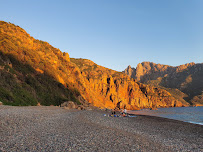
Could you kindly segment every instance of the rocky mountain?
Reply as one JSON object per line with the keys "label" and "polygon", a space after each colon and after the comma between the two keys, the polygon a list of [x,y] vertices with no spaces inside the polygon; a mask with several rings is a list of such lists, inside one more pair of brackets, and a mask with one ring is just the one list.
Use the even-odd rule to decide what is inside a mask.
{"label": "rocky mountain", "polygon": [[201,100],[196,100],[202,95],[203,89],[203,63],[196,64],[192,62],[193,63],[190,63],[174,67],[172,66],[165,65],[152,63],[153,62],[142,62],[137,65],[136,69],[129,66],[128,66],[124,72],[125,73],[131,77],[142,83],[147,84],[153,85],[153,86],[171,89],[175,92],[174,90],[177,89],[184,93],[183,99],[193,104],[199,104],[197,103]]}
{"label": "rocky mountain", "polygon": [[89,99],[87,100],[97,106],[102,106],[114,108],[118,105],[122,108],[126,107],[128,109],[148,108],[157,107],[163,107],[186,106],[187,104],[186,102],[182,102],[172,97],[170,93],[165,90],[140,83],[129,77],[121,72],[114,71],[110,69],[100,66],[89,60],[83,59],[77,59],[71,58],[70,61],[76,64],[80,69],[83,76],[86,80],[86,89]]}
{"label": "rocky mountain", "polygon": [[130,64],[123,72],[132,78],[136,79],[136,69],[131,67]]}
{"label": "rocky mountain", "polygon": [[39,103],[43,105],[59,105],[65,101],[71,100],[80,103],[87,101],[93,105],[102,108],[113,108],[117,107],[131,109],[145,108],[162,107],[188,106],[188,103],[173,96],[167,91],[163,89],[138,82],[121,72],[116,71],[100,66],[89,60],[85,59],[77,59],[71,58],[70,60],[68,53],[63,53],[46,42],[34,39],[23,29],[13,24],[0,21],[0,99],[4,104],[19,105],[35,105]]}

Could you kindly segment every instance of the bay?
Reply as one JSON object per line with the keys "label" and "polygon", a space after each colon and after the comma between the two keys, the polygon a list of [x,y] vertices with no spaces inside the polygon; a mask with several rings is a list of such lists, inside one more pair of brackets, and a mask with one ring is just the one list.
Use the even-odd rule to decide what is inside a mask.
{"label": "bay", "polygon": [[162,117],[172,119],[178,120],[182,121],[196,124],[203,125],[203,107],[199,106],[201,107],[181,107],[163,108],[158,108],[158,110],[143,109],[138,111],[127,111],[132,114],[148,115]]}

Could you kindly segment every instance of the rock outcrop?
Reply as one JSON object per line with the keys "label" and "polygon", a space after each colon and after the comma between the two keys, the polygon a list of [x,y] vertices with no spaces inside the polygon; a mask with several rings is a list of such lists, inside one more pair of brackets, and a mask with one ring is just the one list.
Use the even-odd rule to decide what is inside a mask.
{"label": "rock outcrop", "polygon": [[76,109],[78,107],[76,103],[72,101],[67,101],[63,103],[62,102],[61,107],[64,107],[66,109]]}
{"label": "rock outcrop", "polygon": [[[192,98],[201,94],[203,90],[203,63],[197,64],[193,63],[190,63],[174,67],[172,66],[165,65],[152,63],[153,62],[144,62],[138,64],[136,69],[134,68],[129,69],[129,67],[123,72],[125,73],[138,81],[142,83],[149,84],[158,87],[173,88],[178,89],[187,95],[188,96],[184,99],[190,102]],[[127,72],[130,71],[132,72]]]}
{"label": "rock outcrop", "polygon": [[71,62],[75,63],[80,69],[86,85],[86,99],[91,103],[96,106],[104,108],[114,108],[119,106],[120,108],[135,109],[143,108],[162,107],[187,106],[187,104],[180,101],[171,96],[171,94],[165,90],[155,87],[153,87],[139,83],[133,79],[122,73],[100,66],[89,60],[83,59],[77,59],[71,58]]}
{"label": "rock outcrop", "polygon": [[132,78],[136,78],[136,69],[131,67],[130,64],[124,71],[124,73],[131,77]]}
{"label": "rock outcrop", "polygon": [[191,101],[194,106],[203,106],[203,93],[200,95],[194,96],[192,100]]}

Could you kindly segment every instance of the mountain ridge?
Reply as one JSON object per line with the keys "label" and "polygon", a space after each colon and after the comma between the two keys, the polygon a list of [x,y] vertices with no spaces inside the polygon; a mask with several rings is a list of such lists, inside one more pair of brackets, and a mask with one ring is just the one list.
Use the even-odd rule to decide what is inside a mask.
{"label": "mountain ridge", "polygon": [[[36,101],[32,104],[34,105],[38,102],[44,105],[59,105],[66,100],[74,100],[81,103],[86,100],[93,105],[102,108],[126,108],[132,110],[142,108],[165,107],[173,107],[188,106],[188,103],[179,100],[179,99],[174,98],[167,90],[140,83],[131,78],[124,73],[115,71],[101,66],[88,59],[78,59],[70,58],[68,53],[64,53],[50,45],[49,43],[35,39],[28,34],[21,28],[13,24],[0,21],[0,47],[1,57],[6,56],[12,56],[15,60],[19,62],[19,65],[13,67],[8,64],[3,64],[3,69],[1,69],[1,73],[6,73],[5,67],[10,67],[9,74],[13,77],[18,77],[13,81],[23,89],[27,85],[28,91],[24,94],[29,94],[29,97]],[[36,74],[43,76],[48,76],[50,80],[50,84],[53,80],[58,85],[56,86],[42,83],[44,79],[42,77],[42,81],[38,81]],[[0,94],[0,100],[7,104],[13,103],[18,104],[13,98],[8,98]],[[17,93],[13,92],[13,88],[9,88],[5,87],[3,82],[0,86],[3,90],[8,92],[10,91],[18,97]],[[34,82],[25,81],[28,76],[35,80]],[[43,84],[41,92],[39,90],[35,83],[39,85]],[[57,94],[53,94],[54,87],[59,88]],[[25,66],[31,67],[31,73],[29,70],[25,70]],[[40,93],[45,92],[43,95],[48,97],[44,98]],[[12,69],[18,74],[11,73]],[[53,101],[57,96],[57,102]],[[14,61],[10,60],[13,66]],[[19,100],[24,98],[19,96]],[[23,103],[25,106],[26,98]],[[52,99],[49,99],[49,95]],[[7,81],[5,80],[1,82]]]}
{"label": "mountain ridge", "polygon": [[[194,62],[188,63],[178,66],[171,66],[153,63],[154,62],[143,62],[138,64],[136,68],[132,68],[128,66],[123,72],[130,76],[130,77],[134,78],[141,83],[150,84],[154,86],[160,87],[177,89],[181,91],[186,94],[185,100],[195,105],[199,103],[192,102],[194,97],[197,99],[196,95],[197,96],[200,97],[201,93],[203,90],[203,83],[201,78],[203,77],[203,63],[197,63],[195,64]],[[202,105],[203,102],[198,102]]]}

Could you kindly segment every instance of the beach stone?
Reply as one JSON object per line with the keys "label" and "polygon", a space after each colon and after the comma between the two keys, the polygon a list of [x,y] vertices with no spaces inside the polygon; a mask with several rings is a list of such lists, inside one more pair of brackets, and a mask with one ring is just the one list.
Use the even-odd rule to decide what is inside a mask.
{"label": "beach stone", "polygon": [[82,105],[80,105],[76,108],[79,110],[86,110],[86,108]]}
{"label": "beach stone", "polygon": [[82,110],[80,106],[78,106],[77,110],[78,108],[78,110]]}
{"label": "beach stone", "polygon": [[92,108],[90,107],[86,107],[86,110],[92,110]]}
{"label": "beach stone", "polygon": [[63,103],[62,102],[61,107],[64,107],[64,109],[76,109],[77,108],[77,104],[76,106],[75,102],[71,101],[68,101]]}
{"label": "beach stone", "polygon": [[41,106],[41,105],[38,101],[37,106]]}
{"label": "beach stone", "polygon": [[[133,118],[127,117],[108,117],[109,112],[99,110],[95,110],[91,107],[94,110],[66,110],[58,107],[42,106],[0,106],[0,151],[59,151],[117,151],[156,152],[158,151],[162,152],[189,151],[193,151],[195,152],[202,151],[202,126],[174,120],[167,119],[159,117],[145,116],[138,116]],[[83,107],[83,105],[78,105],[78,107]]]}
{"label": "beach stone", "polygon": [[71,108],[67,107],[65,107],[63,108],[69,110]]}

